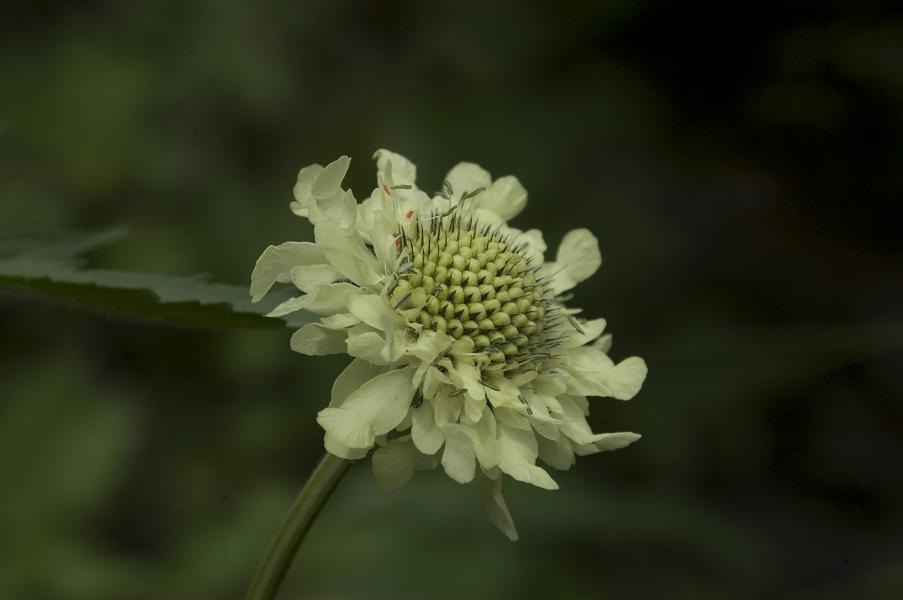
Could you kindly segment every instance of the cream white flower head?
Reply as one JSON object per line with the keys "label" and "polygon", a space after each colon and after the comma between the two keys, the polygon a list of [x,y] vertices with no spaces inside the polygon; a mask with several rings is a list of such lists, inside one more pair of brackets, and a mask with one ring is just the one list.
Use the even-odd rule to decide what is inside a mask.
{"label": "cream white flower head", "polygon": [[362,459],[372,451],[373,472],[380,488],[393,489],[408,483],[416,470],[442,466],[449,477],[462,484],[474,482],[481,488],[491,520],[512,540],[518,537],[500,489],[502,474],[552,491],[559,486],[537,462],[566,471],[579,456],[621,448],[641,437],[631,432],[593,434],[587,422],[589,395],[628,400],[639,391],[648,371],[642,358],[634,357],[615,363],[607,356],[612,336],[603,334],[605,319],[584,320],[576,316],[580,311],[566,306],[563,294],[593,274],[602,263],[596,238],[586,229],[574,229],[563,238],[554,261],[544,261],[546,246],[539,230],[519,231],[506,223],[525,208],[527,192],[513,175],[494,179],[475,163],[460,163],[448,173],[440,191],[431,196],[417,187],[415,165],[400,155],[381,149],[375,153],[378,186],[361,204],[341,185],[351,160],[344,156],[326,166],[310,165],[299,172],[290,209],[314,224],[315,242],[289,242],[266,248],[253,270],[250,292],[256,302],[277,282],[292,283],[304,294],[281,303],[270,316],[305,310],[320,316],[319,322],[305,325],[291,336],[291,349],[308,355],[347,354],[354,359],[335,381],[329,406],[318,413],[327,451],[344,459]]}

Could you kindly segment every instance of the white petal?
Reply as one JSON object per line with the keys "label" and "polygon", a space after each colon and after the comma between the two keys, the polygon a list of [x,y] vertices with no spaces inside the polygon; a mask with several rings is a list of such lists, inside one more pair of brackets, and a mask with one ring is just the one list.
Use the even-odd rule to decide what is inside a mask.
{"label": "white petal", "polygon": [[441,464],[441,455],[437,453],[433,455],[426,455],[419,452],[414,452],[415,469],[419,471],[430,470],[434,469]]}
{"label": "white petal", "polygon": [[497,425],[496,420],[491,409],[484,405],[482,418],[475,424],[462,428],[471,439],[478,460],[482,468],[489,469],[496,467],[499,461],[497,438]]}
{"label": "white petal", "polygon": [[[379,352],[380,357],[387,363],[394,363],[403,355],[405,348],[405,341],[404,332],[405,324],[404,319],[389,306],[385,299],[380,296],[370,294],[349,299],[348,306],[350,313],[359,318],[367,325],[385,334],[381,336],[385,341]],[[419,385],[422,373],[418,373],[415,377],[415,385]]]}
{"label": "white petal", "polygon": [[454,338],[442,332],[424,331],[413,344],[407,345],[407,352],[412,355],[427,363],[431,363],[442,353],[448,351],[454,342]]}
{"label": "white petal", "polygon": [[585,280],[594,274],[601,264],[601,256],[597,239],[588,229],[580,228],[568,232],[563,238],[556,255],[556,261],[564,266],[572,277],[578,282]]}
{"label": "white petal", "polygon": [[519,388],[508,378],[500,375],[490,375],[486,377],[489,381],[490,385],[485,385],[485,394],[489,401],[493,407],[513,407],[520,408],[521,402],[519,398],[520,392]]}
{"label": "white petal", "polygon": [[377,169],[381,172],[386,170],[388,163],[391,163],[391,168],[395,184],[413,184],[416,180],[416,166],[409,160],[403,156],[385,149],[379,149],[374,153],[373,157],[377,162]]}
{"label": "white petal", "polygon": [[566,385],[561,379],[561,378],[549,375],[542,375],[533,380],[533,386],[536,392],[541,395],[546,396],[556,397],[566,392]]}
{"label": "white petal", "polygon": [[533,265],[542,265],[544,261],[544,254],[547,249],[547,245],[544,240],[541,231],[537,229],[531,229],[526,231],[517,233],[515,244],[523,244],[522,253],[529,259],[531,259]]}
{"label": "white petal", "polygon": [[308,294],[314,293],[321,284],[332,283],[340,278],[340,274],[330,264],[319,264],[315,265],[310,265],[298,266],[291,269],[290,276],[293,283],[298,289]]}
{"label": "white petal", "polygon": [[411,386],[412,368],[407,367],[380,374],[365,383],[347,397],[340,408],[328,408],[321,410],[317,417],[317,422],[340,442],[352,448],[366,448],[372,446],[376,436],[388,433],[403,421],[410,407],[413,394]]}
{"label": "white petal", "polygon": [[490,479],[485,477],[481,477],[480,487],[485,506],[487,516],[494,525],[511,541],[518,541],[518,534],[506,503],[501,492],[501,476],[494,479]]}
{"label": "white petal", "polygon": [[380,265],[375,255],[368,250],[359,233],[352,231],[347,231],[338,225],[328,221],[317,223],[314,229],[315,238],[325,257],[340,273],[359,286],[365,287],[377,283],[382,277],[379,271]]}
{"label": "white petal", "polygon": [[581,346],[568,350],[568,359],[562,366],[562,370],[571,376],[569,380],[569,390],[581,395],[613,397],[622,400],[629,400],[640,390],[647,374],[646,363],[640,357],[631,357],[616,365],[604,352],[592,346]]}
{"label": "white petal", "polygon": [[544,489],[553,490],[558,489],[558,486],[545,470],[535,465],[538,454],[538,447],[536,439],[532,431],[527,432],[519,429],[513,429],[499,422],[498,428],[499,464],[501,470],[513,478],[523,482],[532,484]]}
{"label": "white petal", "polygon": [[498,407],[494,409],[494,413],[499,423],[504,423],[507,427],[533,433],[529,419],[511,407]]}
{"label": "white petal", "polygon": [[312,323],[305,325],[291,336],[290,346],[293,351],[312,356],[321,356],[346,352],[346,333],[342,331],[331,330],[319,324]]}
{"label": "white petal", "polygon": [[410,406],[414,391],[411,386],[413,368],[405,367],[380,374],[373,378],[351,393],[345,401],[343,408],[358,410],[368,418],[372,425],[375,436],[387,433],[396,427],[404,418]]}
{"label": "white petal", "polygon": [[557,399],[563,411],[562,416],[563,421],[559,426],[560,431],[569,438],[580,444],[591,444],[597,440],[601,434],[594,434],[591,429],[588,423],[584,412],[572,396],[562,396]]}
{"label": "white petal", "polygon": [[369,449],[374,443],[375,439],[371,424],[360,414],[356,411],[352,411],[341,408],[324,408],[317,415],[317,422],[325,430],[326,434],[341,445],[353,449]]}
{"label": "white petal", "polygon": [[396,441],[390,442],[385,446],[376,450],[372,457],[372,468],[377,487],[385,491],[390,491],[404,486],[413,478],[415,467],[414,460],[410,446],[410,442],[405,443]]}
{"label": "white petal", "polygon": [[311,189],[316,178],[323,169],[322,165],[316,164],[312,164],[304,167],[299,171],[293,193],[295,201],[290,204],[291,211],[299,216],[308,217],[308,208],[311,197]]}
{"label": "white petal", "polygon": [[420,406],[412,410],[412,424],[411,433],[413,442],[416,447],[421,453],[429,455],[435,454],[439,449],[445,440],[445,436],[441,429],[437,426],[434,409],[432,401],[428,399],[424,399]]}
{"label": "white petal", "polygon": [[476,366],[463,360],[459,360],[450,372],[450,375],[458,386],[466,389],[469,396],[474,400],[483,401],[486,397],[486,393],[484,388],[480,381],[480,371]]}
{"label": "white petal", "polygon": [[525,391],[524,396],[532,412],[529,418],[529,421],[535,431],[545,438],[554,440],[559,439],[560,435],[558,426],[562,421],[551,416],[548,411],[548,405],[543,396],[538,395],[531,391]]}
{"label": "white petal", "polygon": [[320,315],[326,315],[347,312],[347,303],[349,299],[362,293],[361,289],[347,282],[341,282],[332,284],[323,284],[318,287],[315,293],[287,300],[276,307],[268,316],[280,316],[302,309]]}
{"label": "white petal", "polygon": [[598,349],[607,354],[610,351],[612,343],[612,334],[606,334],[595,340],[592,344],[593,347]]}
{"label": "white petal", "polygon": [[552,278],[551,287],[557,294],[569,289],[588,278],[601,266],[601,255],[599,250],[598,241],[589,230],[582,228],[570,231],[564,237],[557,252],[555,263],[546,263],[547,271]]}
{"label": "white petal", "polygon": [[334,382],[331,390],[330,407],[340,407],[351,393],[358,389],[365,383],[380,374],[385,372],[385,368],[375,366],[361,359],[355,359],[340,373]]}
{"label": "white petal", "polygon": [[538,438],[539,454],[539,458],[548,465],[559,470],[567,470],[575,464],[576,460],[572,449],[570,443],[567,438],[562,438],[554,440],[541,437]]}
{"label": "white petal", "polygon": [[485,407],[485,402],[468,397],[464,397],[464,419],[461,419],[473,423],[478,422],[482,415],[483,410]]}
{"label": "white petal", "polygon": [[618,432],[614,433],[601,434],[593,443],[601,451],[611,451],[623,448],[640,439],[641,435],[631,432]]}
{"label": "white petal", "polygon": [[335,313],[337,314],[321,317],[321,323],[326,327],[333,329],[346,329],[360,323],[360,319],[349,313]]}
{"label": "white petal", "polygon": [[552,396],[544,396],[544,399],[548,408],[550,412],[553,412],[558,414],[562,414],[563,410],[557,398]]}
{"label": "white petal", "polygon": [[291,298],[282,302],[266,315],[268,317],[280,317],[301,310],[309,303],[310,297],[306,295],[299,297]]}
{"label": "white petal", "polygon": [[454,428],[448,433],[441,462],[448,476],[459,483],[466,484],[473,480],[475,473],[475,454],[469,437],[461,429]]}
{"label": "white petal", "polygon": [[319,172],[312,184],[311,195],[317,198],[325,198],[333,195],[339,188],[346,174],[350,164],[350,158],[347,156],[343,156],[330,163]]}
{"label": "white petal", "polygon": [[440,427],[457,422],[463,409],[463,399],[459,396],[453,397],[449,397],[447,391],[439,393],[433,400],[436,422]]}
{"label": "white petal", "polygon": [[258,301],[267,293],[275,282],[289,282],[291,270],[298,266],[322,263],[326,260],[322,250],[312,243],[308,242],[287,242],[276,246],[268,246],[257,260],[251,276],[250,294],[254,302]]}
{"label": "white petal", "polygon": [[451,169],[446,176],[445,180],[452,186],[452,198],[459,198],[466,193],[475,191],[480,188],[488,189],[492,183],[490,174],[485,170],[475,163],[465,162],[461,162]]}
{"label": "white petal", "polygon": [[400,315],[391,308],[385,299],[380,296],[372,294],[366,294],[349,299],[348,304],[349,312],[374,329],[385,332],[391,332],[405,325]]}
{"label": "white petal", "polygon": [[505,176],[497,179],[490,185],[487,191],[476,197],[476,204],[481,208],[493,211],[504,221],[512,219],[524,209],[527,199],[527,192],[515,176]]}
{"label": "white petal", "polygon": [[640,390],[646,378],[648,371],[645,361],[641,358],[637,357],[630,357],[617,364],[609,373],[608,386],[611,391],[614,398],[624,400],[628,400],[634,397]]}
{"label": "white petal", "polygon": [[[421,363],[418,368],[414,378],[415,385],[420,385],[427,373],[432,367],[438,356],[444,352],[450,351],[453,345],[454,339],[442,332],[422,331],[418,338],[413,344],[407,344],[405,348],[406,353],[420,359]],[[438,371],[432,371],[438,375]]]}
{"label": "white petal", "polygon": [[582,321],[578,323],[582,332],[570,326],[571,332],[570,337],[562,344],[564,348],[571,348],[581,346],[594,340],[600,336],[606,327],[606,319],[596,319],[594,320]]}
{"label": "white petal", "polygon": [[369,450],[368,448],[351,448],[339,442],[332,436],[328,432],[324,436],[324,446],[327,452],[344,459],[349,460],[357,460],[365,457]]}
{"label": "white petal", "polygon": [[357,213],[357,203],[351,191],[337,189],[332,195],[322,198],[313,197],[310,201],[308,207],[308,217],[311,223],[316,224],[326,221],[331,222],[345,229],[353,228]]}
{"label": "white petal", "polygon": [[375,365],[386,365],[390,363],[381,355],[386,346],[386,342],[385,338],[375,331],[369,331],[364,333],[350,334],[347,340],[347,350],[349,355],[366,361]]}

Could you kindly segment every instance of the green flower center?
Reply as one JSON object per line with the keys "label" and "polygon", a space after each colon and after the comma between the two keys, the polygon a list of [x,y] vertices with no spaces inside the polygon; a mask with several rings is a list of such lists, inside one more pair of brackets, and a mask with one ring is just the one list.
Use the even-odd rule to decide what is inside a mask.
{"label": "green flower center", "polygon": [[417,321],[426,329],[445,333],[456,339],[468,336],[473,339],[478,365],[482,368],[509,370],[535,359],[536,352],[547,346],[547,312],[552,296],[544,282],[537,280],[537,274],[528,257],[501,232],[453,217],[446,219],[438,215],[418,225],[413,237],[404,236],[400,255],[405,262],[400,267],[390,301],[410,321]]}

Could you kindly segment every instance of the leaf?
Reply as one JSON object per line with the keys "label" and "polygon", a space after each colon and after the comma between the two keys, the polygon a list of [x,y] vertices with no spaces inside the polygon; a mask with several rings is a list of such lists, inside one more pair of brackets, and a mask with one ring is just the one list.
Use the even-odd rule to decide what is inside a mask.
{"label": "leaf", "polygon": [[75,255],[106,245],[125,234],[120,228],[87,236],[34,234],[20,235],[0,235],[0,289],[41,296],[45,299],[57,300],[76,307],[101,312],[111,312],[177,324],[266,328],[289,325],[297,327],[312,320],[307,312],[298,312],[279,320],[263,316],[290,294],[272,293],[266,301],[251,304],[246,286],[213,283],[201,276],[188,277],[83,268]]}

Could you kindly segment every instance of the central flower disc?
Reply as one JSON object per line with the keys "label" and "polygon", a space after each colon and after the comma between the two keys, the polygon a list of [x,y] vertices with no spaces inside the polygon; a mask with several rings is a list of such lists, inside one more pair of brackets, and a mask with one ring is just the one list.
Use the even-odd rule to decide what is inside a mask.
{"label": "central flower disc", "polygon": [[456,339],[468,336],[473,340],[477,363],[482,369],[513,370],[527,362],[548,355],[541,352],[549,346],[547,309],[552,303],[552,294],[543,281],[537,279],[537,271],[523,251],[523,246],[513,245],[508,236],[490,227],[480,227],[473,220],[437,215],[417,224],[412,236],[403,235],[399,255],[404,262],[398,269],[397,283],[390,296],[393,306],[411,322],[416,321],[426,329],[445,333]]}

